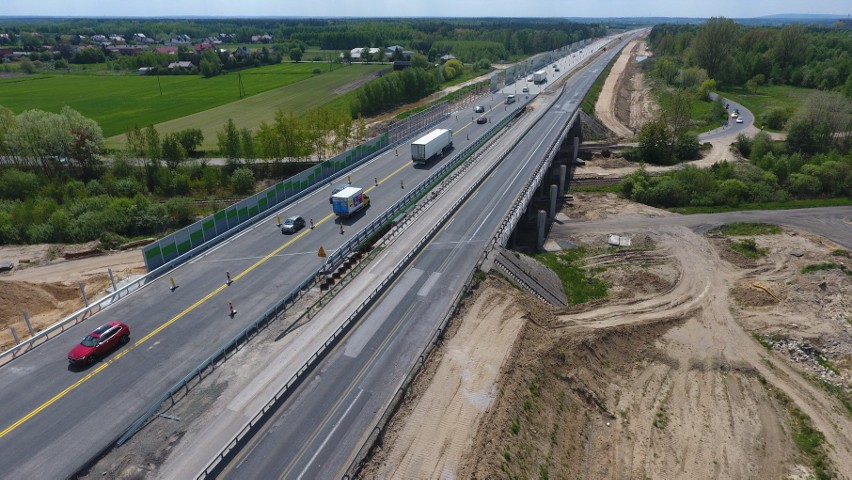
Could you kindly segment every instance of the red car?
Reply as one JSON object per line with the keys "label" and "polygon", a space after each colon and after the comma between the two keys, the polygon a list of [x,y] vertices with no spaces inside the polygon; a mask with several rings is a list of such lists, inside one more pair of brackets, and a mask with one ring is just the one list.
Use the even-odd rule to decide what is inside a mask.
{"label": "red car", "polygon": [[125,324],[117,321],[113,321],[99,327],[88,335],[76,346],[68,353],[68,360],[71,365],[89,364],[93,364],[97,359],[120,345],[124,345],[129,341],[130,331],[129,327]]}

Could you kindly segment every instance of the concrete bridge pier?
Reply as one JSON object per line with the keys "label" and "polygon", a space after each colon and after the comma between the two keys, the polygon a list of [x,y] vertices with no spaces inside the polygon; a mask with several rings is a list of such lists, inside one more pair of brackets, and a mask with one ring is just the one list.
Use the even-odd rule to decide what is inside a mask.
{"label": "concrete bridge pier", "polygon": [[536,246],[536,250],[540,250],[543,246],[544,241],[545,237],[545,229],[547,221],[547,213],[543,210],[538,210],[537,227],[537,233],[538,231]]}
{"label": "concrete bridge pier", "polygon": [[558,186],[558,197],[560,198],[564,197],[565,193],[565,184],[567,168],[566,165],[562,164],[563,165],[559,165]]}
{"label": "concrete bridge pier", "polygon": [[550,187],[549,219],[551,220],[555,219],[556,212],[557,196],[558,188],[556,184],[551,184]]}

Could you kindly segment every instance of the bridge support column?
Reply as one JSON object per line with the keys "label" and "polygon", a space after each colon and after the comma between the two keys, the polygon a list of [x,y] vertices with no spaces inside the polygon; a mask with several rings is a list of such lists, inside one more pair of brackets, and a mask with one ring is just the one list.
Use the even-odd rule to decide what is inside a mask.
{"label": "bridge support column", "polygon": [[555,219],[557,199],[557,192],[558,188],[556,184],[551,184],[550,189],[550,199],[549,197],[550,202],[549,207],[549,216],[550,220]]}
{"label": "bridge support column", "polygon": [[579,137],[575,136],[574,138],[573,136],[573,151],[572,158],[571,160],[572,164],[577,162],[578,157],[579,141]]}
{"label": "bridge support column", "polygon": [[539,250],[543,247],[545,230],[546,222],[546,213],[543,209],[538,211],[537,225],[537,229],[538,233],[537,238],[536,249]]}
{"label": "bridge support column", "polygon": [[567,169],[566,165],[560,165],[559,168],[558,191],[558,195],[561,199],[565,194],[565,182]]}

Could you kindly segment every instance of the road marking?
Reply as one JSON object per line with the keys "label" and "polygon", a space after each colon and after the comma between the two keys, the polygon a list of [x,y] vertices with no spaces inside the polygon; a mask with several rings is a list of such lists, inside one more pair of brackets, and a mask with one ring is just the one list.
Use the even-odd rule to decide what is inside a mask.
{"label": "road marking", "polygon": [[358,393],[345,411],[316,451],[310,459],[304,469],[302,470],[297,478],[301,479],[328,442],[332,437],[350,411],[355,405],[363,392],[363,389],[359,389]]}
{"label": "road marking", "polygon": [[[2,438],[42,411],[49,407],[115,362],[122,358],[132,350],[142,345],[166,328],[222,291],[227,288],[228,284],[223,284],[178,314],[156,328],[151,332],[133,343],[131,347],[126,348],[98,367],[33,410],[11,425],[0,432],[0,438]],[[306,229],[299,234],[261,259],[233,278],[234,281],[238,280],[258,266],[273,257],[282,250],[309,233],[311,229]],[[333,213],[314,224],[321,223],[331,218]]]}

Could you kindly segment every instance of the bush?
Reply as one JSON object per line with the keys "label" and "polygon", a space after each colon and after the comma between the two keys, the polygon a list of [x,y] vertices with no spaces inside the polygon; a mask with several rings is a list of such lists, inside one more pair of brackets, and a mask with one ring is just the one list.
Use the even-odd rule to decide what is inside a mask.
{"label": "bush", "polygon": [[321,74],[322,72],[320,68],[314,68],[312,72],[312,73],[316,75],[317,74]]}
{"label": "bush", "polygon": [[182,227],[189,224],[193,220],[195,213],[195,206],[191,199],[186,197],[176,197],[169,199],[166,203],[166,209],[168,213],[169,219],[172,225],[178,227]]}
{"label": "bush", "polygon": [[34,197],[41,186],[41,179],[34,173],[21,171],[13,168],[5,171],[0,177],[0,198],[15,200],[25,200]]}
{"label": "bush", "polygon": [[255,181],[254,174],[251,169],[243,167],[234,170],[233,174],[231,176],[231,182],[233,187],[234,193],[242,195],[244,194],[248,194],[254,191],[254,185]]}

